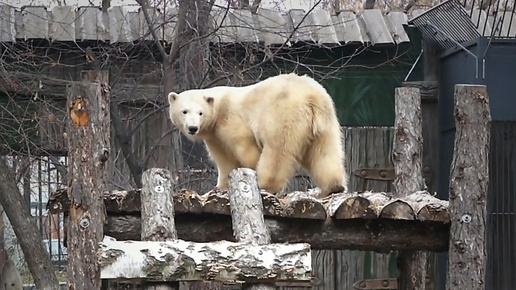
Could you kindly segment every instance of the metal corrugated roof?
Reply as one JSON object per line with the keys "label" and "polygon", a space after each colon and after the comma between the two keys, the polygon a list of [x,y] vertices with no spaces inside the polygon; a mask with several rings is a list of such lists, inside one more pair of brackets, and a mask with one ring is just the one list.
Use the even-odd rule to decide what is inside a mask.
{"label": "metal corrugated roof", "polygon": [[[290,43],[304,41],[327,45],[335,45],[353,42],[377,44],[396,44],[410,41],[403,27],[407,24],[407,15],[402,12],[394,12],[384,15],[377,9],[366,10],[358,15],[352,12],[342,12],[337,15],[332,15],[326,9],[312,9],[307,16],[306,11],[299,9],[292,9],[284,13],[260,8],[255,15],[248,10],[234,9],[228,10],[214,7],[212,12],[213,20],[213,27],[221,27],[212,34],[211,41],[224,43],[241,42],[261,42],[267,45],[282,45],[291,34]],[[26,6],[19,9],[5,5],[0,5],[0,42],[12,42],[18,39],[48,39],[58,41],[74,41],[93,40],[108,41],[112,43],[137,41],[143,39],[152,40],[144,19],[143,12],[133,6],[118,6],[110,7],[107,12],[101,11],[99,7],[56,6],[50,10],[41,6]],[[157,34],[167,41],[172,41],[177,11],[177,7],[167,7],[163,16],[163,9],[149,9],[150,16],[156,20]],[[293,33],[295,27],[299,28]]]}

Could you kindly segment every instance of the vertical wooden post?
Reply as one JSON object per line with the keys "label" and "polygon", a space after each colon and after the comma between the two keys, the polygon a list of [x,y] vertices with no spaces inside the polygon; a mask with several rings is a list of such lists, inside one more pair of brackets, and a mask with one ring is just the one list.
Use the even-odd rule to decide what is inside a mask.
{"label": "vertical wooden post", "polygon": [[[422,174],[422,161],[423,145],[422,128],[421,107],[420,90],[416,88],[401,87],[403,88],[396,88],[395,101],[395,110],[396,114],[394,128],[393,160],[396,177],[393,183],[394,190],[394,194],[399,197],[403,197],[426,188]],[[401,251],[398,256],[398,266],[399,270],[398,285],[398,289],[403,290],[420,290],[425,289],[426,275],[426,252],[420,251]]]}
{"label": "vertical wooden post", "polygon": [[446,289],[461,289],[476,290],[485,289],[486,246],[485,241],[486,205],[489,177],[490,124],[491,120],[487,90],[484,85],[455,85],[455,112],[456,128],[454,153],[450,172],[449,209],[451,220],[447,286]]}
{"label": "vertical wooden post", "polygon": [[[172,181],[170,172],[166,169],[152,168],[143,172],[142,179],[141,204],[141,241],[154,241],[177,240],[177,234],[174,219],[174,207],[172,189]],[[167,283],[156,283],[144,282],[144,289],[149,290],[167,290],[178,289],[179,282]]]}
{"label": "vertical wooden post", "polygon": [[106,162],[110,153],[110,134],[109,101],[108,71],[99,71],[85,75],[82,84],[77,84],[67,87],[68,95],[67,105],[69,116],[67,130],[69,166],[68,183],[68,195],[70,202],[69,231],[67,244],[68,248],[68,283],[69,289],[80,290],[93,290],[101,288],[100,269],[97,260],[98,244],[102,241],[105,216],[105,210],[102,195],[108,181],[107,166]]}
{"label": "vertical wooden post", "polygon": [[[262,245],[270,243],[270,234],[265,224],[263,212],[263,205],[261,195],[258,186],[256,173],[254,170],[246,168],[239,168],[232,171],[229,176],[230,181],[228,193],[229,194],[233,231],[235,238],[238,242],[247,242]],[[264,290],[270,290],[275,289],[275,285],[258,284],[260,285],[244,285],[243,289]]]}

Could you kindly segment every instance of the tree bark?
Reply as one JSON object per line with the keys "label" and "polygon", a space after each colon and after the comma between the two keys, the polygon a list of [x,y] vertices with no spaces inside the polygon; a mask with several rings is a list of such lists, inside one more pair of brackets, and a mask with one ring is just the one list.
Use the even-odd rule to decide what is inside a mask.
{"label": "tree bark", "polygon": [[10,171],[12,170],[0,158],[0,201],[11,224],[19,242],[35,284],[38,289],[45,290],[59,290],[58,281],[55,274],[53,265],[51,263],[49,255],[43,245],[41,236],[34,219],[31,216],[27,205],[14,181],[15,177]]}
{"label": "tree bark", "polygon": [[449,200],[451,222],[448,261],[447,289],[458,289],[483,290],[485,286],[486,248],[485,240],[486,206],[489,178],[490,124],[491,120],[487,90],[484,85],[455,85],[455,121],[456,126],[454,154],[451,169]]}
{"label": "tree bark", "polygon": [[[374,219],[330,220],[325,221],[298,219],[278,219],[266,218],[265,222],[271,236],[271,243],[310,243],[314,249],[356,250],[386,252],[394,250],[414,250],[418,249],[441,252],[448,250],[449,224],[401,220]],[[175,217],[178,235],[180,239],[198,242],[211,242],[221,240],[235,241],[233,234],[231,216],[213,215],[209,217],[193,214],[191,215],[179,215]],[[141,220],[138,216],[119,216],[108,216],[105,228],[105,234],[120,240],[140,240]]]}
{"label": "tree bark", "polygon": [[[234,235],[237,241],[242,242],[246,242],[252,244],[265,245],[270,243],[271,239],[270,234],[264,220],[263,207],[261,195],[258,186],[256,172],[248,168],[239,168],[230,172],[229,177],[229,194],[232,220],[232,224]],[[244,285],[246,289],[261,290],[270,290],[275,289],[275,285],[259,284],[257,285]],[[254,267],[258,266],[251,264]]]}
{"label": "tree bark", "polygon": [[109,100],[108,71],[89,71],[83,73],[83,83],[73,85],[68,88],[68,105],[70,116],[67,128],[69,155],[68,194],[70,202],[67,242],[68,252],[68,285],[70,289],[79,290],[94,290],[101,288],[100,269],[96,258],[99,244],[103,237],[103,227],[105,219],[105,211],[102,194],[106,189],[108,178],[107,162],[110,151],[110,135]]}
{"label": "tree bark", "polygon": [[[177,240],[177,235],[174,218],[174,208],[171,176],[169,171],[165,169],[152,168],[144,172],[142,178],[143,187],[141,192],[142,208],[141,216],[142,218],[141,237],[142,241],[164,241]],[[179,288],[179,284],[173,279],[173,283],[169,284],[160,283],[156,284],[144,281],[144,289],[149,290],[170,290]],[[161,269],[159,268],[153,268],[147,264],[144,269]],[[121,265],[121,270],[126,271],[126,267]],[[158,255],[162,257],[163,252]],[[169,267],[178,267],[174,266],[169,265]]]}
{"label": "tree bark", "polygon": [[[418,88],[401,87],[396,89],[395,107],[396,115],[394,127],[393,162],[396,176],[393,183],[395,197],[405,197],[417,191],[423,190],[426,188],[422,174],[422,164],[423,144],[421,102],[420,93]],[[404,290],[424,290],[426,286],[426,271],[427,253],[423,251],[401,251],[398,255],[398,261],[399,274],[398,281],[399,289]]]}
{"label": "tree bark", "polygon": [[168,241],[114,241],[107,238],[101,244],[99,255],[103,279],[116,279],[122,277],[126,279],[143,279],[151,281],[192,281],[205,280],[227,282],[237,282],[306,281],[310,281],[311,267],[311,253],[309,244],[281,244],[263,245],[251,244],[247,242],[239,243],[220,241],[212,243],[198,243],[180,240]]}

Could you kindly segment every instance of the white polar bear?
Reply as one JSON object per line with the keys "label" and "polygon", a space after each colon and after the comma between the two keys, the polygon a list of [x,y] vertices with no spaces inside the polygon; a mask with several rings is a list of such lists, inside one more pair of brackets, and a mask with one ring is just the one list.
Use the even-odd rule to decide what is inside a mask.
{"label": "white polar bear", "polygon": [[284,74],[271,77],[252,85],[241,87],[222,86],[205,89],[188,90],[181,93],[172,92],[168,94],[170,119],[180,131],[193,140],[203,140],[210,156],[217,165],[218,173],[217,187],[224,190],[228,188],[228,175],[235,168],[244,167],[256,170],[259,187],[267,192],[275,194],[281,191],[299,168],[304,168],[321,191],[318,197],[322,198],[334,193],[347,191],[347,176],[345,165],[343,138],[333,101],[322,85],[306,75]]}

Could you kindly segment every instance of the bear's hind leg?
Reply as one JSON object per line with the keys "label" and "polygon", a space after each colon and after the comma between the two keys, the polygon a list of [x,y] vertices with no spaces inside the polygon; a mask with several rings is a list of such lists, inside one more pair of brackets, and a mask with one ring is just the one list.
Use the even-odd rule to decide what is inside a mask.
{"label": "bear's hind leg", "polygon": [[284,188],[289,180],[294,174],[297,168],[297,162],[294,156],[286,153],[282,155],[281,150],[274,150],[269,147],[265,147],[262,152],[257,168],[257,175],[259,188],[264,190],[272,194],[280,193]]}
{"label": "bear's hind leg", "polygon": [[347,175],[345,169],[345,162],[343,149],[340,143],[339,134],[324,134],[317,137],[309,147],[303,160],[302,165],[309,173],[313,181],[322,190],[318,197],[319,198],[324,198],[331,194],[347,191]]}

